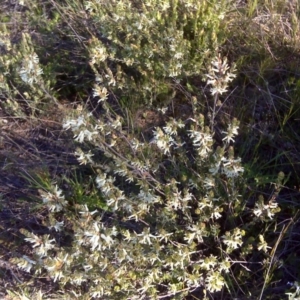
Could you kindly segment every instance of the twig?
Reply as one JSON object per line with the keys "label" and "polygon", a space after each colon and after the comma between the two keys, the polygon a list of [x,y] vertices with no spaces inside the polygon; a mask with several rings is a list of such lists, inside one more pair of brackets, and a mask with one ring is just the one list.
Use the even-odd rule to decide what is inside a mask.
{"label": "twig", "polygon": [[286,227],[285,225],[284,225],[282,230],[276,242],[276,243],[271,252],[271,260],[266,274],[264,282],[260,295],[259,300],[261,300],[263,296],[264,291],[267,281],[271,268],[273,264],[274,259],[277,248],[284,235],[289,227],[293,221],[293,218]]}

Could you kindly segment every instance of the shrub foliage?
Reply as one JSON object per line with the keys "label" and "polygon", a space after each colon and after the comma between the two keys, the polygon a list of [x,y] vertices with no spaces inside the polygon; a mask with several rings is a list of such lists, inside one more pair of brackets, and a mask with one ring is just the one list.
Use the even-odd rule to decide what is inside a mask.
{"label": "shrub foliage", "polygon": [[[238,71],[222,51],[231,24],[229,16],[232,5],[229,1],[169,0],[104,0],[47,2],[47,7],[37,1],[23,0],[20,5],[35,10],[36,16],[27,15],[27,23],[36,27],[47,36],[51,30],[55,31],[49,42],[61,35],[76,46],[76,57],[80,58],[79,72],[89,71],[83,89],[88,98],[87,103],[81,102],[77,110],[65,112],[62,129],[73,134],[80,176],[63,180],[55,180],[38,191],[43,208],[47,213],[42,221],[44,235],[25,228],[20,230],[26,243],[31,245],[32,253],[19,253],[10,261],[36,278],[47,276],[57,284],[55,294],[63,293],[64,297],[84,299],[182,299],[189,295],[216,299],[220,293],[233,297],[239,294],[238,289],[261,300],[269,279],[277,244],[270,245],[268,232],[277,231],[276,214],[280,212],[277,199],[286,179],[282,171],[272,183],[268,198],[257,194],[250,172],[235,151],[240,122],[225,111],[228,92]],[[43,103],[58,103],[60,93],[55,72],[64,68],[66,73],[76,70],[71,59],[60,66],[52,59],[41,58],[47,51],[27,33],[23,33],[18,42],[12,44],[8,29],[1,26],[0,37],[0,94],[6,114],[26,118],[42,111]],[[154,116],[163,121],[152,128],[151,137],[136,130],[132,112],[137,108],[145,110],[150,107]],[[172,114],[175,98],[178,106],[187,102],[190,109],[187,116]],[[260,291],[250,289],[251,273],[265,282]],[[46,26],[36,15],[48,16],[50,22]],[[39,291],[35,297],[42,299],[44,291]],[[83,62],[88,62],[88,67],[82,67]],[[254,13],[254,6],[248,9]],[[67,28],[64,36],[63,25]]]}

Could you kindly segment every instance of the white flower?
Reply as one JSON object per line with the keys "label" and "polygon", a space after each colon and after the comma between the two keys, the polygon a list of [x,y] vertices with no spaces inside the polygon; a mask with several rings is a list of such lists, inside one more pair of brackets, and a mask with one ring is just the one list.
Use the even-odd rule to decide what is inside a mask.
{"label": "white flower", "polygon": [[54,248],[55,244],[54,246],[55,240],[53,239],[49,240],[50,235],[47,235],[43,236],[43,243],[34,251],[41,257],[47,256],[48,251]]}
{"label": "white flower", "polygon": [[269,248],[270,249],[272,248],[269,246],[268,245],[264,239],[263,235],[259,235],[259,239],[260,241],[257,246],[258,250],[263,250],[266,254]]}
{"label": "white flower", "polygon": [[136,151],[140,148],[144,146],[144,143],[142,143],[135,138],[134,137],[131,141],[131,147]]}
{"label": "white flower", "polygon": [[157,237],[157,236],[150,234],[150,228],[146,228],[148,229],[144,229],[144,230],[141,234],[137,234],[137,236],[142,237],[142,239],[139,239],[139,243],[144,244],[146,244],[151,245],[152,243],[151,239],[156,239]]}
{"label": "white flower", "polygon": [[189,136],[193,141],[193,146],[197,148],[198,148],[200,158],[201,157],[206,157],[209,152],[211,151],[211,147],[213,140],[213,139],[210,133],[207,133],[194,130],[189,130]]}
{"label": "white flower", "polygon": [[240,161],[241,163],[241,158],[234,159],[228,158],[222,157],[223,165],[221,169],[221,172],[227,176],[229,178],[234,178],[239,176],[244,172],[244,168],[241,166]]}
{"label": "white flower", "polygon": [[222,217],[222,216],[218,210],[216,210],[211,214],[211,218],[218,219]]}
{"label": "white flower", "polygon": [[98,175],[96,178],[96,183],[99,189],[100,188],[101,188],[106,185],[106,180],[107,182],[106,177],[107,177],[106,173],[105,173]]}
{"label": "white flower", "polygon": [[97,248],[99,249],[97,250],[101,250],[100,238],[99,234],[96,232],[97,233],[89,232],[85,232],[85,235],[88,237],[89,243],[91,246],[91,250],[93,251]]}
{"label": "white flower", "polygon": [[30,259],[28,256],[24,255],[23,255],[21,259],[21,260],[22,261],[17,264],[19,268],[20,268],[27,272],[30,272],[31,268],[36,264],[36,262]]}
{"label": "white flower", "polygon": [[111,127],[115,129],[120,129],[122,128],[121,117],[118,115],[114,121],[109,125],[113,126]]}
{"label": "white flower", "polygon": [[49,193],[46,193],[42,191],[40,192],[42,197],[43,203],[45,203],[48,207],[50,211],[54,212],[58,212],[62,210],[64,206],[66,206],[68,203],[62,194],[62,190],[61,190],[56,186],[55,185],[53,192],[54,193],[47,192]]}
{"label": "white flower", "polygon": [[95,210],[91,212],[89,210],[87,206],[88,205],[83,205],[81,206],[82,210],[83,211],[78,212],[81,214],[82,218],[84,218],[88,220],[89,219],[96,213],[99,211]]}
{"label": "white flower", "polygon": [[209,272],[209,273],[205,281],[206,283],[206,287],[209,292],[211,292],[211,293],[220,291],[224,285],[224,279],[219,271],[212,271],[214,272]]}
{"label": "white flower", "polygon": [[208,271],[212,269],[217,265],[218,259],[216,256],[210,255],[210,256],[200,260],[201,264],[200,265],[201,269],[206,270]]}
{"label": "white flower", "polygon": [[[117,189],[116,190],[115,189],[116,193],[111,193],[111,195],[109,196],[109,192],[106,192],[106,190],[102,189],[103,193],[104,193],[111,198],[108,198],[107,202],[106,202],[108,206],[114,206],[111,208],[115,211],[119,209],[119,201],[125,200],[126,199],[123,193],[124,192]],[[123,202],[122,205],[122,207],[128,210],[128,208],[131,209],[127,206],[126,202]]]}
{"label": "white flower", "polygon": [[71,276],[70,280],[72,284],[78,285],[79,286],[84,282],[87,280],[87,279],[83,277],[82,273],[75,273],[74,275],[74,272]]}
{"label": "white flower", "polygon": [[238,228],[235,228],[233,232],[226,232],[225,235],[222,236],[223,242],[224,244],[228,246],[229,250],[233,250],[239,248],[243,243],[242,239],[243,231]]}
{"label": "white flower", "polygon": [[164,131],[167,135],[177,135],[177,128],[182,128],[184,125],[180,119],[179,123],[176,119],[172,119],[168,122],[167,123],[165,127],[163,127]]}
{"label": "white flower", "polygon": [[170,236],[174,234],[173,233],[169,233],[164,230],[165,229],[160,229],[159,234],[157,237],[158,237],[160,242],[161,241],[167,242],[168,241]]}
{"label": "white flower", "polygon": [[[211,66],[209,72],[210,73],[205,76],[208,78],[207,83],[212,86],[211,90],[210,91],[212,95],[218,94],[221,95],[227,91],[228,83],[232,81],[235,77],[234,73],[229,72],[229,67],[227,63],[227,58],[222,59],[220,55],[214,59],[211,63]],[[235,71],[234,67],[232,71]]]}
{"label": "white flower", "polygon": [[114,77],[107,74],[106,73],[105,77],[108,81],[109,79],[108,85],[116,86],[114,85],[116,85],[116,81]]}
{"label": "white flower", "polygon": [[116,162],[115,165],[114,174],[117,174],[124,177],[129,174],[128,173],[129,171],[127,169],[126,163],[123,162],[123,163]]}
{"label": "white flower", "polygon": [[274,209],[276,209],[278,207],[278,203],[276,202],[269,202],[268,204],[264,204],[264,203],[263,199],[259,199],[259,200],[256,204],[255,202],[255,207],[253,210],[254,215],[258,217],[262,216],[266,216],[271,219],[272,219],[275,214]]}
{"label": "white flower", "polygon": [[183,57],[183,53],[179,52],[177,52],[174,56],[175,59],[181,59]]}
{"label": "white flower", "polygon": [[92,141],[93,137],[93,135],[97,135],[99,133],[96,131],[92,132],[87,129],[83,129],[85,130],[80,131],[80,133],[76,135],[75,136],[75,140],[79,142],[79,143],[83,143],[86,138],[88,141]]}
{"label": "white flower", "polygon": [[164,133],[161,128],[157,127],[153,132],[154,133],[154,137],[151,141],[150,143],[155,143],[158,147],[159,149],[163,150],[164,154],[166,154],[170,152],[170,148],[173,144],[174,146],[174,139],[170,136]]}
{"label": "white flower", "polygon": [[76,151],[75,154],[77,157],[78,155],[77,160],[79,161],[80,165],[84,164],[85,165],[88,163],[93,163],[93,160],[91,158],[93,155],[90,150],[88,153],[84,153],[83,151]]}
{"label": "white flower", "polygon": [[190,225],[187,229],[192,232],[187,232],[184,238],[189,244],[195,239],[200,243],[202,243],[203,242],[204,228],[201,228],[201,225],[198,223]]}
{"label": "white flower", "polygon": [[212,163],[210,169],[209,167],[209,172],[213,175],[217,174],[218,173],[220,169],[221,163],[225,158],[221,157],[222,158],[219,158],[215,155],[213,155],[213,157],[215,161]]}
{"label": "white flower", "polygon": [[164,107],[156,109],[161,112],[163,115],[167,112],[168,108],[169,107]]}
{"label": "white flower", "polygon": [[157,196],[151,193],[151,191],[148,191],[146,192],[142,190],[141,189],[138,195],[138,198],[142,201],[148,204],[150,204],[155,203],[160,201],[160,198]]}
{"label": "white flower", "polygon": [[33,53],[24,58],[23,61],[21,70],[19,72],[20,75],[22,80],[26,83],[30,84],[30,86],[34,82],[38,82],[39,80],[40,75],[43,74],[43,70],[39,67],[39,60],[38,56],[34,53]]}
{"label": "white flower", "polygon": [[112,237],[108,235],[107,235],[102,234],[100,235],[103,240],[105,241],[108,246],[109,250],[114,243],[115,243],[114,239],[112,239]]}
{"label": "white flower", "polygon": [[40,237],[35,235],[32,233],[30,234],[31,238],[25,238],[25,241],[27,241],[33,244],[32,247],[34,248],[39,246],[42,245],[43,241],[41,237],[40,239]]}
{"label": "white flower", "polygon": [[91,297],[97,299],[101,299],[98,297],[102,297],[104,294],[104,287],[102,286],[98,286],[96,291],[94,291],[90,293]]}
{"label": "white flower", "polygon": [[196,182],[192,179],[190,178],[188,182],[188,187],[191,189],[198,189],[199,187],[197,183],[198,182]]}
{"label": "white flower", "polygon": [[101,102],[105,102],[103,101],[107,100],[108,96],[107,89],[104,87],[100,88],[97,84],[93,90],[93,97],[99,97],[98,103]]}
{"label": "white flower", "polygon": [[83,125],[85,126],[86,124],[85,117],[82,115],[80,115],[77,119],[77,120],[72,119],[68,119],[64,122],[63,127],[66,130],[71,128],[73,132],[77,130]]}
{"label": "white flower", "polygon": [[62,258],[56,257],[54,259],[50,258],[49,257],[48,264],[45,264],[45,268],[47,269],[50,274],[50,276],[54,279],[54,283],[55,282],[65,276],[63,274],[62,268],[67,259],[68,255],[67,253],[63,260]]}
{"label": "white flower", "polygon": [[164,1],[161,3],[159,3],[161,12],[162,11],[165,11],[169,9],[170,7],[170,3],[167,1]]}
{"label": "white flower", "polygon": [[186,190],[185,189],[182,200],[183,203],[191,201],[193,197],[193,195]]}
{"label": "white flower", "polygon": [[227,92],[227,87],[216,86],[216,87],[211,88],[210,91],[212,96],[216,94],[220,94],[221,95],[226,92]]}
{"label": "white flower", "polygon": [[229,144],[231,140],[233,142],[234,142],[234,138],[238,133],[238,129],[239,127],[232,124],[229,124],[227,131],[228,132],[224,131],[221,132],[226,134],[226,136],[222,139],[225,143]]}
{"label": "white flower", "polygon": [[200,200],[202,201],[198,203],[198,208],[202,210],[202,209],[206,207],[211,208],[213,207],[212,200],[208,195],[207,195]]}
{"label": "white flower", "polygon": [[210,189],[214,187],[215,186],[215,182],[214,178],[210,177],[206,177],[204,180],[204,186],[206,189]]}

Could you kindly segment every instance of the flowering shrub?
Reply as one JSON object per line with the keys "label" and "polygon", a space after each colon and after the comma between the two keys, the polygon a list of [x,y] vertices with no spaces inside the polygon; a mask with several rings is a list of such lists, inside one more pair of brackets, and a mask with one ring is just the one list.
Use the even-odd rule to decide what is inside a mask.
{"label": "flowering shrub", "polygon": [[90,63],[97,77],[95,88],[96,93],[101,99],[103,92],[103,86],[115,92],[119,91],[122,97],[131,100],[131,104],[137,101],[149,104],[158,99],[161,94],[165,95],[173,92],[172,79],[177,80],[202,73],[204,69],[204,61],[213,56],[222,40],[226,25],[223,20],[227,7],[226,1],[165,0],[158,0],[142,2],[129,0],[119,1],[98,1],[90,0],[85,2],[85,8],[95,24],[99,24],[98,29],[90,40],[89,49],[91,59]]}
{"label": "flowering shrub", "polygon": [[[247,208],[243,197],[245,182],[240,158],[235,157],[233,147],[238,130],[238,122],[234,119],[223,134],[222,143],[216,143],[214,129],[199,111],[200,103],[194,102],[193,115],[185,120],[168,118],[163,126],[153,129],[153,138],[149,141],[141,140],[125,127],[125,119],[109,107],[106,90],[99,100],[105,112],[97,120],[90,112],[81,112],[64,120],[64,129],[72,131],[79,146],[76,152],[80,164],[89,164],[96,172],[95,183],[106,202],[108,209],[91,211],[87,205],[76,205],[74,209],[57,186],[49,191],[40,193],[44,203],[49,211],[49,218],[44,222],[52,234],[40,236],[24,230],[25,240],[32,244],[34,255],[30,258],[26,256],[12,259],[21,269],[39,274],[47,273],[52,279],[77,297],[86,294],[95,299],[160,299],[168,297],[179,299],[196,290],[202,290],[204,294],[217,292],[226,287],[226,279],[235,261],[242,261],[248,246],[245,242],[251,235],[251,230],[238,221],[243,214],[258,218],[251,223],[253,228],[263,219],[273,218],[277,205],[276,200],[269,205],[259,203],[252,209]],[[259,235],[257,251],[268,252],[269,248],[263,237]],[[222,79],[222,90],[227,89],[229,69],[225,60],[225,70]],[[71,234],[71,244],[58,243],[62,238]],[[218,82],[211,81],[212,88],[211,95],[215,96]]]}
{"label": "flowering shrub", "polygon": [[[31,245],[33,252],[19,253],[10,261],[24,271],[38,278],[50,278],[54,284],[46,299],[53,293],[63,293],[63,299],[183,299],[187,295],[194,295],[203,299],[209,294],[212,299],[238,298],[239,293],[261,299],[271,270],[276,268],[275,251],[282,237],[281,233],[274,247],[274,238],[278,223],[276,214],[279,210],[277,199],[285,175],[280,173],[269,198],[255,194],[259,184],[247,179],[249,169],[235,153],[235,143],[239,130],[239,121],[229,115],[223,119],[223,97],[228,92],[237,72],[233,64],[230,68],[226,57],[219,54],[227,27],[226,13],[231,1],[167,0],[134,1],[130,0],[44,1],[18,1],[29,12],[28,17],[33,26],[27,33],[42,30],[37,36],[24,33],[16,44],[4,27],[0,27],[0,96],[7,111],[18,116],[24,116],[24,102],[34,113],[46,99],[56,100],[57,94],[63,99],[70,83],[76,86],[76,99],[84,99],[88,92],[93,100],[82,110],[83,102],[73,112],[66,108],[63,129],[72,132],[77,147],[74,153],[79,164],[87,167],[88,175],[80,169],[73,178],[67,178],[62,185],[56,177],[52,187],[41,185],[40,195],[44,228],[39,232],[21,229],[25,242]],[[131,113],[136,105],[147,104],[164,124],[153,126],[151,137],[140,135],[134,127]],[[188,102],[190,110],[186,118],[172,112],[170,103],[172,99]],[[32,299],[42,299],[45,290],[33,288],[28,284]],[[255,278],[264,278],[262,290],[256,291]],[[198,84],[202,78],[207,86],[201,91]],[[299,295],[298,283],[291,284],[296,290],[292,297]],[[95,103],[99,106],[89,110]],[[198,83],[189,85],[194,79]],[[81,181],[81,176],[89,179]],[[39,38],[43,41],[37,46]]]}
{"label": "flowering shrub", "polygon": [[45,99],[52,98],[49,93],[50,85],[48,81],[49,77],[43,78],[43,70],[39,62],[39,58],[35,51],[30,35],[24,32],[21,37],[20,42],[16,44],[12,44],[7,30],[0,28],[0,40],[2,39],[4,48],[3,55],[0,56],[0,69],[1,73],[0,78],[0,97],[6,100],[2,103],[6,109],[6,113],[18,116],[19,117],[26,117],[25,110],[29,111],[34,114],[43,101],[41,100]]}

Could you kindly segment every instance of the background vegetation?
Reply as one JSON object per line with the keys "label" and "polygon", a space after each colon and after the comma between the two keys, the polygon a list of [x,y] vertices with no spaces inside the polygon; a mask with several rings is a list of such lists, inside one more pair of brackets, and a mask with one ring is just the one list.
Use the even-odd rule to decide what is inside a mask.
{"label": "background vegetation", "polygon": [[1,217],[0,250],[1,298],[9,299],[300,299],[299,271],[300,131],[299,17],[300,11],[298,1],[267,0],[263,1],[148,0],[144,1],[68,0],[2,0],[0,6],[0,159]]}

